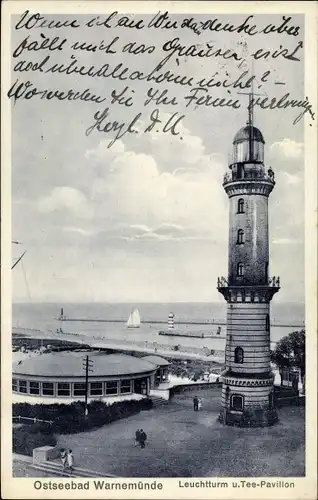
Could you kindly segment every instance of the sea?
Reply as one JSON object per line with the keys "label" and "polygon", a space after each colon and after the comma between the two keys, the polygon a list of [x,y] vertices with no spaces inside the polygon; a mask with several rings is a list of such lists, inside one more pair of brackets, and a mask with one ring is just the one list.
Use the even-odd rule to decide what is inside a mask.
{"label": "sea", "polygon": [[[177,344],[189,348],[203,348],[221,350],[225,349],[226,319],[226,303],[133,303],[30,303],[12,303],[12,326],[19,329],[40,330],[47,333],[54,333],[62,328],[64,334],[74,334],[83,336],[88,339],[104,339],[121,342],[133,342],[137,344],[152,343],[159,343],[170,348]],[[286,335],[295,330],[304,328],[305,314],[305,305],[298,303],[271,303],[271,339],[272,345]],[[175,316],[175,331],[186,333],[190,331],[214,336],[201,338],[159,335],[159,331],[167,330],[168,314],[173,312]],[[133,308],[138,308],[141,318],[140,328],[130,329],[126,327],[126,322]],[[62,307],[67,319],[80,319],[77,321],[58,321]],[[219,324],[222,328],[220,337],[214,337]],[[96,322],[95,320],[107,320],[107,322]],[[178,326],[178,320],[183,323]],[[193,322],[206,324],[193,324]]]}

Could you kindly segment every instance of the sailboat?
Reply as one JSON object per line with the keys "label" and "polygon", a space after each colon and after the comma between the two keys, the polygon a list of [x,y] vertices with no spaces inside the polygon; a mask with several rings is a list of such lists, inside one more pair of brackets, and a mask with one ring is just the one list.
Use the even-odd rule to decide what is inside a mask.
{"label": "sailboat", "polygon": [[130,314],[130,315],[126,324],[127,328],[139,328],[141,323],[141,320],[139,311],[136,307]]}

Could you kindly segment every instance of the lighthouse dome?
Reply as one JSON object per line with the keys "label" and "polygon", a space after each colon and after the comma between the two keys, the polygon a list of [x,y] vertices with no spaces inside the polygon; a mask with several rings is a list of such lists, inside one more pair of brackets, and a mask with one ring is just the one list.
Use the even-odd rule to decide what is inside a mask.
{"label": "lighthouse dome", "polygon": [[249,141],[251,136],[252,141],[260,142],[264,144],[265,144],[265,142],[263,136],[261,132],[258,128],[247,125],[247,126],[241,128],[236,134],[233,141],[233,144],[241,143],[242,142]]}
{"label": "lighthouse dome", "polygon": [[265,142],[262,134],[260,130],[253,126],[247,125],[240,129],[235,136],[233,142],[233,163],[255,163],[260,164],[264,162],[264,146]]}

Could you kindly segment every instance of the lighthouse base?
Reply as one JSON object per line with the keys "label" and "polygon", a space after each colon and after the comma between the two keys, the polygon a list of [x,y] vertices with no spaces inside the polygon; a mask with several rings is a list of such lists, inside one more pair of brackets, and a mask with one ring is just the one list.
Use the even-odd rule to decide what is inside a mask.
{"label": "lighthouse base", "polygon": [[246,427],[268,427],[273,425],[278,422],[278,416],[275,408],[271,409],[257,407],[259,408],[251,409],[251,408],[238,412],[232,411],[228,409],[222,409],[219,416],[219,421],[225,425],[231,426]]}
{"label": "lighthouse base", "polygon": [[250,375],[239,373],[235,373],[229,370],[222,375],[222,391],[220,421],[226,425],[235,425],[243,427],[265,427],[274,425],[278,420],[275,404],[274,388],[273,386],[274,376],[270,371],[262,373]]}

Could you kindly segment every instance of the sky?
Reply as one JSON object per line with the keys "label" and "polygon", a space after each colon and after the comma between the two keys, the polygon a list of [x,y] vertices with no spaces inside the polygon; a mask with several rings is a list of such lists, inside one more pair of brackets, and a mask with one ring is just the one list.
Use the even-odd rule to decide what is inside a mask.
{"label": "sky", "polygon": [[[234,135],[247,121],[247,112],[243,97],[241,109],[185,106],[185,90],[175,85],[162,83],[154,88],[165,89],[178,100],[178,106],[158,106],[163,119],[177,111],[185,116],[178,128],[182,139],[155,129],[148,133],[128,134],[107,148],[112,135],[94,131],[86,137],[85,132],[97,110],[104,109],[105,104],[34,99],[12,101],[12,239],[23,243],[11,246],[13,261],[24,249],[28,252],[13,273],[13,301],[90,302],[130,302],[217,301],[224,300],[216,290],[217,276],[227,275],[228,200],[222,186],[223,175],[228,169]],[[270,244],[270,273],[281,278],[281,290],[274,300],[284,302],[304,302],[304,195],[304,160],[303,121],[293,124],[298,110],[262,110],[258,107],[255,111],[255,124],[263,133],[265,140],[265,164],[275,171],[276,185],[269,202]],[[183,45],[198,44],[198,36],[189,30],[168,31],[147,29],[139,31],[119,27],[112,29],[63,29],[69,45],[78,39],[95,43],[118,36],[120,47],[132,40],[157,47],[154,54],[141,55],[92,53],[76,54],[83,64],[122,64],[145,71],[161,60],[160,48],[165,41],[178,36]],[[303,98],[303,54],[300,50],[301,62],[292,62],[282,58],[256,61],[254,68],[257,83],[264,71],[271,70],[274,80],[287,82],[283,89],[271,81],[259,91],[270,96],[281,96],[287,91],[298,100]],[[235,48],[244,52],[246,58],[260,46],[272,50],[281,46],[292,49],[303,36],[302,17],[293,16],[293,22],[300,25],[300,37],[276,34],[247,37],[225,33],[205,33],[199,37],[202,47],[207,41],[223,48]],[[12,83],[17,77],[22,81],[31,80],[37,88],[82,89],[89,88],[97,94],[109,96],[111,91],[123,89],[126,84],[115,80],[39,73],[12,73]],[[221,76],[226,71],[232,76],[239,74],[234,62],[181,56],[173,56],[166,67],[183,74],[208,77],[218,71]],[[110,109],[112,119],[130,121],[138,112],[143,112],[138,129],[149,122],[149,114],[156,106],[143,104],[149,84],[135,81],[129,86],[134,95],[134,105],[130,108],[114,104]],[[12,43],[15,47],[27,36],[39,39],[39,31],[12,31]],[[19,58],[40,62],[47,52],[28,52]],[[55,62],[68,61],[71,50],[50,53]],[[257,23],[279,22],[282,16],[254,16]],[[230,20],[239,24],[245,17],[232,15]],[[50,30],[51,37],[61,35],[61,30]],[[220,95],[212,88],[210,94]]]}

